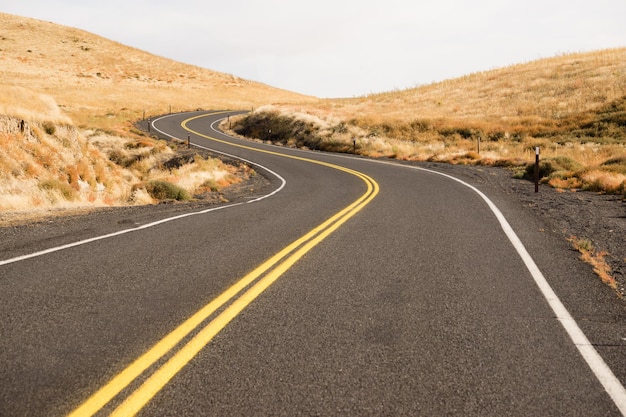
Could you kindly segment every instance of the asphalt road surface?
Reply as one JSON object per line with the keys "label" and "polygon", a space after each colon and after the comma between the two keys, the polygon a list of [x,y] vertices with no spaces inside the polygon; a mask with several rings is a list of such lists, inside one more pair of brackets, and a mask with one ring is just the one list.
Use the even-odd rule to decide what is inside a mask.
{"label": "asphalt road surface", "polygon": [[95,217],[0,231],[0,416],[125,415],[159,416],[344,415],[356,416],[519,415],[616,416],[626,413],[625,317],[623,303],[594,278],[559,237],[544,230],[540,219],[532,218],[498,194],[486,196],[479,188],[433,171],[353,157],[286,149],[225,137],[211,127],[228,112],[173,114],[152,122],[157,131],[256,163],[255,170],[270,180],[271,185],[235,202],[203,208],[194,205],[140,212],[120,209]]}

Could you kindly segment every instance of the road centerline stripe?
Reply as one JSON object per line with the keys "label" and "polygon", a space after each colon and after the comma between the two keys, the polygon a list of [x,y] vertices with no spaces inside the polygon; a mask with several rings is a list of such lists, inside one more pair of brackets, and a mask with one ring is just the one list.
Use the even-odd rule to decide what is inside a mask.
{"label": "road centerline stripe", "polygon": [[[130,365],[115,376],[69,415],[71,417],[94,415],[149,368],[171,351],[186,337],[218,310],[230,302],[229,306],[201,330],[163,365],[158,369],[114,411],[114,415],[133,415],[137,412],[220,331],[240,312],[281,276],[304,255],[366,206],[379,193],[379,186],[372,178],[360,172],[341,166],[311,159],[252,148],[243,145],[233,144],[192,131],[186,127],[186,122],[202,117],[206,117],[216,114],[212,113],[191,118],[184,121],[181,126],[197,135],[234,146],[325,166],[342,171],[358,177],[366,183],[367,191],[352,203],[301,237],[267,260],[191,316],[174,330],[160,340]],[[243,294],[235,299],[241,292],[250,286]]]}
{"label": "road centerline stripe", "polygon": [[160,368],[156,371],[111,414],[112,417],[132,416],[138,412],[188,363],[224,328],[242,311],[266,290],[307,253],[371,201],[376,196],[377,191],[372,190],[368,198],[332,225],[310,240],[250,288],[205,327]]}

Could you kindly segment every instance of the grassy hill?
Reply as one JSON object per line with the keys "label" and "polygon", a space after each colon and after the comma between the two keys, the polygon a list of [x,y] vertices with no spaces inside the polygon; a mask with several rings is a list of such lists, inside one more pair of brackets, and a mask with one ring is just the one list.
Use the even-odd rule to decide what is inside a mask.
{"label": "grassy hill", "polygon": [[133,122],[143,117],[184,110],[207,109],[246,109],[274,102],[286,103],[316,101],[311,98],[233,76],[173,61],[111,41],[87,32],[47,22],[0,13],[0,212],[82,206],[138,204],[155,201],[149,194],[150,188],[142,185],[159,181],[186,187],[189,195],[196,190],[236,181],[241,175],[231,167],[205,161],[174,170],[158,168],[174,157],[172,148],[152,140],[133,128]]}
{"label": "grassy hill", "polygon": [[544,180],[557,187],[575,188],[622,193],[626,190],[626,48],[569,54],[474,74],[425,86],[349,99],[326,100],[302,105],[273,106],[262,108],[236,126],[238,132],[266,140],[337,151],[353,151],[353,140],[357,140],[357,152],[365,155],[471,164],[496,164],[516,167],[519,176],[524,176],[527,162],[534,160],[534,148],[540,146],[543,160],[542,169]]}
{"label": "grassy hill", "polygon": [[87,123],[98,117],[129,116],[142,116],[145,110],[148,115],[161,114],[171,110],[176,111],[198,108],[241,109],[276,102],[300,102],[311,98],[230,75],[177,62],[114,42],[81,30],[42,21],[24,18],[0,13],[1,84],[19,86],[53,97],[63,112],[79,123]]}

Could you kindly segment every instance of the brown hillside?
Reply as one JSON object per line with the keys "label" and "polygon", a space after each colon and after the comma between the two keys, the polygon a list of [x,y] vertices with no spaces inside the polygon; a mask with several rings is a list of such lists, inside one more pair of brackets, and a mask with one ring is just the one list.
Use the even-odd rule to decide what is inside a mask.
{"label": "brown hillside", "polygon": [[300,102],[311,98],[233,76],[177,62],[117,43],[84,31],[47,22],[0,13],[0,84],[22,87],[52,96],[66,113],[76,121],[82,124],[87,122],[91,116],[133,112],[137,115],[169,112],[170,107],[175,111],[203,108],[236,109],[253,107],[274,102]]}
{"label": "brown hillside", "polygon": [[497,129],[536,125],[553,125],[558,121],[585,112],[596,110],[626,95],[626,48],[620,48],[586,53],[570,54],[473,74],[458,78],[405,90],[370,95],[352,99],[329,100],[309,107],[320,112],[325,111],[343,119],[355,118],[368,119],[370,123],[382,122],[387,123],[395,122],[404,123],[419,120],[454,122],[466,125],[477,124],[486,129]]}
{"label": "brown hillside", "polygon": [[[246,119],[237,129],[241,132],[257,132],[260,139],[337,151],[352,151],[355,139],[358,152],[365,155],[472,164],[499,164],[519,167],[517,175],[524,175],[524,164],[533,160],[535,147],[540,146],[545,161],[544,180],[557,187],[580,187],[593,190],[626,193],[626,47],[587,53],[570,54],[483,72],[415,88],[348,99],[327,100],[303,105],[284,105],[261,109]],[[274,136],[283,131],[284,137],[265,137],[270,130]],[[257,126],[271,126],[264,130]]]}

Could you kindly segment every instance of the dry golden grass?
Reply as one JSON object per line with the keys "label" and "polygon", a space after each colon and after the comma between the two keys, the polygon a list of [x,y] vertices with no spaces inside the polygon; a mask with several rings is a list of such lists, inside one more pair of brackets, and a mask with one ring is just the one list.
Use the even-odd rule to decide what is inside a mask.
{"label": "dry golden grass", "polygon": [[198,108],[235,109],[250,108],[274,102],[301,102],[315,99],[254,82],[247,81],[235,76],[180,63],[119,44],[87,32],[50,23],[0,13],[0,61],[1,75],[0,84],[20,86],[37,93],[42,93],[54,98],[64,112],[78,125],[93,125],[121,115],[125,119],[142,117],[144,110],[148,116],[173,111],[192,110]]}
{"label": "dry golden grass", "polygon": [[55,100],[50,95],[41,94],[29,89],[23,87],[0,84],[0,115],[9,116],[16,118],[28,120],[36,122],[49,122],[57,124],[71,124],[71,119],[60,110]]}
{"label": "dry golden grass", "polygon": [[570,54],[468,75],[463,77],[406,90],[372,95],[351,99],[328,100],[321,106],[309,107],[327,111],[344,120],[355,117],[367,119],[370,124],[424,120],[443,123],[462,122],[464,126],[475,124],[477,128],[487,131],[505,128],[512,131],[523,126],[548,124],[552,126],[553,121],[599,107],[626,95],[626,48],[585,53]]}
{"label": "dry golden grass", "polygon": [[588,239],[583,239],[572,236],[568,239],[574,248],[581,253],[580,259],[591,266],[596,274],[600,277],[603,282],[617,292],[618,296],[622,295],[618,290],[617,280],[612,276],[612,270],[604,258],[609,254],[603,251],[597,251],[592,242]]}
{"label": "dry golden grass", "polygon": [[231,168],[217,161],[201,160],[171,169],[161,169],[160,165],[174,154],[169,147],[144,136],[133,128],[133,122],[145,116],[202,108],[233,109],[250,108],[271,102],[307,102],[315,99],[246,80],[230,75],[176,62],[116,43],[83,31],[46,22],[0,13],[0,212],[32,210],[44,211],[52,207],[72,207],[150,203],[155,201],[141,185],[156,181],[165,181],[184,188],[190,193],[219,188],[240,180]]}

